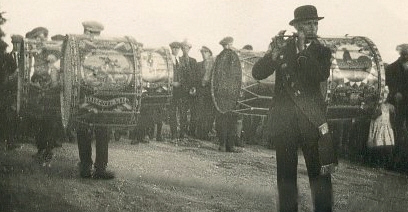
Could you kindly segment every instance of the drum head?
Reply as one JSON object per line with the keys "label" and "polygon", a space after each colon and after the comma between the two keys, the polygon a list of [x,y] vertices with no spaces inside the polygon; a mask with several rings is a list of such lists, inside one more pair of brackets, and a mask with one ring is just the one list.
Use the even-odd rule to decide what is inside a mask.
{"label": "drum head", "polygon": [[214,104],[216,108],[220,113],[224,113],[229,112],[236,109],[237,105],[237,101],[240,95],[241,87],[242,75],[242,71],[240,61],[238,56],[235,52],[231,51],[227,51],[223,50],[217,57],[216,61],[214,65],[214,71],[212,77],[211,84],[212,82],[211,91],[212,95]]}

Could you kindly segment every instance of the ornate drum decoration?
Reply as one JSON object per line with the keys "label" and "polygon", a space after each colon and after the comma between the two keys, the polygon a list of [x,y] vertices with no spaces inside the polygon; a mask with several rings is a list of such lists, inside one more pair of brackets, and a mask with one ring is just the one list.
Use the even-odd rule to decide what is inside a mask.
{"label": "ornate drum decoration", "polygon": [[384,66],[378,50],[374,43],[369,38],[358,36],[353,37],[323,38],[319,40],[326,46],[332,50],[333,58],[330,77],[327,82],[322,86],[328,107],[328,118],[332,119],[362,117],[370,115],[373,110],[378,103],[382,91],[385,84],[385,75]]}
{"label": "ornate drum decoration", "polygon": [[[370,114],[378,102],[385,83],[385,79],[384,68],[381,57],[377,48],[372,41],[365,37],[356,36],[354,37],[327,37],[319,38],[320,42],[332,50],[333,59],[330,76],[328,80],[322,84],[321,89],[328,105],[327,115],[329,119],[337,119],[363,117]],[[242,72],[241,92],[235,105],[231,102],[233,98],[214,98],[215,103],[221,105],[229,105],[229,111],[241,114],[248,115],[265,116],[273,100],[275,80],[275,73],[266,79],[258,81],[252,78],[252,67],[256,61],[263,57],[264,53],[241,50],[237,52],[240,58]],[[228,85],[235,83],[233,78],[219,79],[215,78],[213,84],[218,87],[224,87],[224,90],[228,90]],[[231,95],[236,95],[232,91]]]}
{"label": "ornate drum decoration", "polygon": [[18,65],[17,106],[17,112],[19,116],[25,116],[37,118],[51,117],[55,118],[60,116],[60,97],[61,93],[60,84],[60,66],[62,41],[40,41],[28,39],[23,39],[19,40],[13,40],[13,50],[17,60]]}
{"label": "ornate drum decoration", "polygon": [[140,109],[146,98],[146,105],[152,102],[165,105],[171,97],[170,79],[169,52],[163,49],[155,50],[142,50],[142,44],[136,42],[133,38],[127,37],[121,38],[91,37],[83,35],[69,35],[64,46],[64,59],[62,64],[64,80],[64,91],[62,105],[62,116],[65,127],[70,123],[94,126],[129,127],[136,125]]}

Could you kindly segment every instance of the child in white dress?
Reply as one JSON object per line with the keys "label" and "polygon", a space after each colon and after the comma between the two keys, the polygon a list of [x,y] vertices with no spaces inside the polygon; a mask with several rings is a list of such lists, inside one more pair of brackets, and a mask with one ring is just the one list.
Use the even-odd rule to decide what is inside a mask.
{"label": "child in white dress", "polygon": [[384,165],[386,166],[391,165],[392,154],[395,143],[395,136],[393,128],[393,123],[395,119],[395,107],[391,104],[386,101],[388,94],[388,89],[387,85],[384,89],[384,95],[382,97],[371,121],[367,146],[368,146],[370,155],[370,160],[378,165]]}

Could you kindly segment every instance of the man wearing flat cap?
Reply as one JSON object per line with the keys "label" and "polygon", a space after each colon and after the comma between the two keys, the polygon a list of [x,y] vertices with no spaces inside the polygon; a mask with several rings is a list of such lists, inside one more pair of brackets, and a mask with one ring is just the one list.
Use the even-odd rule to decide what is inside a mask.
{"label": "man wearing flat cap", "polygon": [[173,66],[173,94],[170,107],[169,114],[170,124],[171,138],[174,139],[178,138],[178,129],[177,110],[180,114],[181,112],[182,104],[181,100],[182,94],[180,83],[181,76],[180,63],[180,59],[179,55],[181,48],[181,43],[179,42],[173,42],[169,44],[171,51],[171,55]]}
{"label": "man wearing flat cap", "polygon": [[[77,129],[77,135],[79,155],[80,161],[79,166],[80,176],[83,178],[106,179],[113,179],[115,176],[113,172],[107,171],[108,157],[108,151],[109,135],[107,127],[96,127],[82,126]],[[84,34],[92,37],[100,35],[101,30],[103,30],[103,26],[96,22],[91,21],[89,22],[83,22],[84,30]],[[92,139],[95,135],[95,147],[96,151],[95,162],[93,162],[92,157]],[[91,172],[92,168],[92,164],[95,169],[93,173]]]}
{"label": "man wearing flat cap", "polygon": [[270,134],[276,147],[278,198],[279,211],[298,211],[297,170],[298,158],[297,149],[301,148],[305,159],[315,212],[331,212],[333,200],[332,193],[331,173],[334,169],[337,162],[326,119],[326,105],[320,90],[320,83],[326,81],[330,74],[331,59],[332,55],[330,49],[320,44],[317,39],[318,23],[323,17],[318,17],[316,8],[310,4],[294,9],[294,19],[289,23],[298,31],[295,35],[287,39],[283,37],[285,31],[281,31],[272,41],[270,50],[253,66],[252,74],[255,79],[262,80],[275,73],[276,78],[274,102],[269,111],[268,125]]}
{"label": "man wearing flat cap", "polygon": [[[215,60],[213,72],[213,77],[227,75],[231,74],[230,78],[240,78],[233,81],[241,81],[242,75],[242,71],[241,64],[239,58],[237,54],[233,49],[233,37],[226,37],[220,41],[219,44],[222,45],[223,49],[220,53]],[[217,111],[216,117],[215,124],[218,140],[219,138],[219,151],[226,152],[241,152],[235,147],[237,124],[237,115],[231,112],[222,113]],[[235,92],[233,88],[231,92]]]}
{"label": "man wearing flat cap", "polygon": [[[197,60],[189,56],[189,52],[192,46],[187,40],[186,40],[181,43],[182,56],[180,58],[180,71],[181,73],[180,84],[182,95],[181,99],[182,105],[180,116],[180,138],[184,137],[187,132],[189,136],[195,137],[198,116],[197,115],[197,93],[196,95],[197,87],[201,84],[197,71]],[[188,110],[190,110],[190,119],[188,122],[187,115]]]}
{"label": "man wearing flat cap", "polygon": [[213,105],[211,93],[211,78],[213,66],[215,61],[212,55],[212,51],[206,46],[202,46],[200,50],[204,61],[198,63],[198,70],[199,76],[201,80],[201,86],[197,87],[198,107],[198,117],[197,138],[205,140],[209,140],[208,134],[212,129],[213,124],[215,117],[215,109]]}
{"label": "man wearing flat cap", "polygon": [[84,29],[84,33],[85,35],[94,36],[99,36],[104,29],[104,27],[101,23],[94,21],[83,21],[82,24]]}
{"label": "man wearing flat cap", "polygon": [[407,129],[403,126],[407,125],[408,117],[408,44],[401,44],[396,47],[396,49],[399,53],[400,57],[394,62],[386,67],[385,72],[385,82],[389,89],[388,101],[392,104],[397,108],[396,121],[396,131],[395,152],[397,164],[396,165],[398,169],[403,169],[407,170],[408,165],[408,161],[406,149],[408,149],[408,145],[407,141],[402,135],[406,134]]}

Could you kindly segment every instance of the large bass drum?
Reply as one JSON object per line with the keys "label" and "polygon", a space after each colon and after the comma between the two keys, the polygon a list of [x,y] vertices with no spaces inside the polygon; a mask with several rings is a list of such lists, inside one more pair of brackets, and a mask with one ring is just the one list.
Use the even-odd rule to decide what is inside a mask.
{"label": "large bass drum", "polygon": [[[241,66],[241,70],[229,69],[232,73],[240,77],[232,77],[231,73],[221,74],[224,70],[218,70],[213,74],[212,81],[212,94],[214,102],[218,111],[223,113],[228,112],[233,112],[245,115],[258,115],[262,116],[266,114],[271,103],[273,94],[274,82],[274,74],[266,79],[258,81],[252,78],[252,68],[256,61],[263,57],[264,53],[262,52],[256,52],[248,50],[238,50],[236,52],[239,58],[239,62]],[[237,88],[237,92],[232,90]]]}
{"label": "large bass drum", "polygon": [[[351,37],[327,37],[319,38],[320,42],[331,49],[333,60],[331,68],[330,76],[327,81],[321,83],[321,90],[328,106],[327,113],[329,119],[346,119],[351,118],[364,117],[371,114],[379,100],[385,84],[384,66],[378,50],[374,43],[369,38],[358,36]],[[237,52],[240,58],[242,70],[242,82],[235,82],[236,78],[213,78],[213,86],[218,88],[218,90],[227,90],[228,85],[241,83],[241,92],[235,105],[231,101],[235,98],[214,98],[215,103],[221,105],[229,105],[229,111],[241,114],[248,115],[265,116],[273,100],[275,80],[275,73],[266,79],[259,81],[252,78],[252,68],[255,62],[265,55],[261,52],[253,52],[245,50],[241,50]]]}
{"label": "large bass drum", "polygon": [[123,127],[136,126],[142,104],[168,104],[171,94],[170,82],[172,69],[168,49],[143,49],[141,44],[130,37],[117,38],[97,37],[91,37],[84,35],[68,35],[64,47],[64,59],[62,63],[64,83],[64,91],[62,105],[62,115],[64,127],[70,124],[76,125],[81,124],[92,126]]}
{"label": "large bass drum", "polygon": [[16,107],[18,115],[22,117],[41,118],[45,118],[49,117],[56,118],[60,118],[60,97],[61,93],[60,84],[60,65],[62,41],[42,41],[27,39],[20,39],[18,40],[13,40],[13,50],[17,59],[18,67],[17,71],[18,73],[17,98]]}

